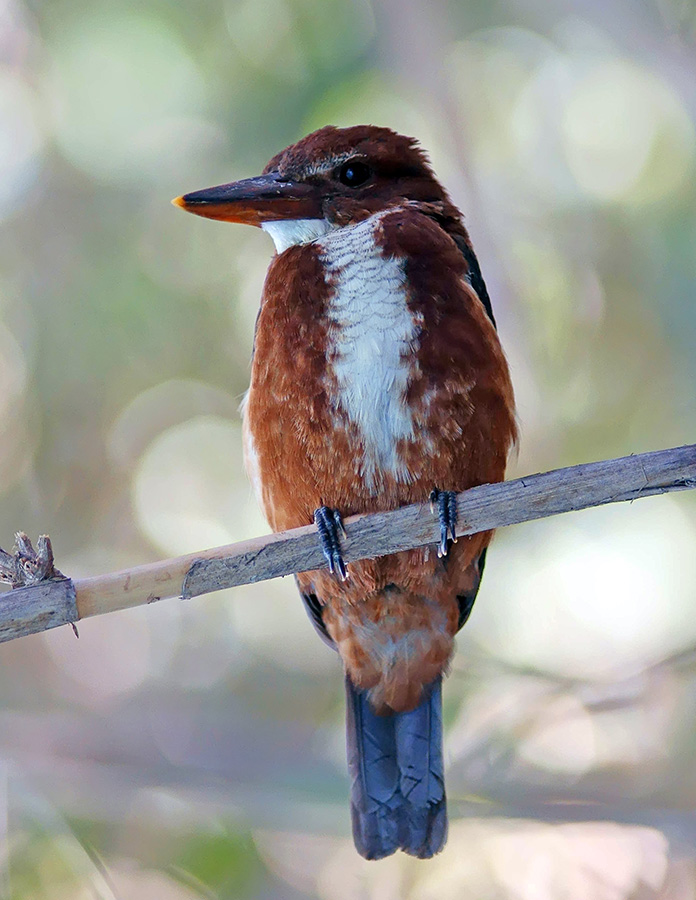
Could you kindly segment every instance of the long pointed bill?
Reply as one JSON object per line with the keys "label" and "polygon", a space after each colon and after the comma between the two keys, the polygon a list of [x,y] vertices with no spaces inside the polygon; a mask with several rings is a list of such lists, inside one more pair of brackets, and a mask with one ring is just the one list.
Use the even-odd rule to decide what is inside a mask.
{"label": "long pointed bill", "polygon": [[190,193],[174,199],[172,203],[192,213],[209,218],[258,226],[265,222],[290,219],[322,218],[321,195],[316,186],[299,182],[283,181],[276,172]]}

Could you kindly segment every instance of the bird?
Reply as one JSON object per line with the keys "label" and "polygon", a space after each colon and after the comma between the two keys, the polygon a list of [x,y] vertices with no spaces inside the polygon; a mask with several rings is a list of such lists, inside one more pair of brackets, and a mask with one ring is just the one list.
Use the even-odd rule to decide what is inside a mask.
{"label": "bird", "polygon": [[[381,859],[399,850],[425,860],[442,850],[448,835],[443,753],[442,682],[453,653],[455,635],[469,618],[479,587],[492,532],[457,537],[456,493],[481,484],[502,481],[517,431],[513,389],[488,292],[461,212],[437,179],[426,154],[415,139],[378,125],[324,126],[273,156],[261,175],[185,194],[171,202],[198,216],[261,227],[276,247],[266,275],[255,331],[249,390],[243,405],[243,436],[247,473],[273,531],[316,523],[326,567],[295,576],[303,602],[320,636],[337,651],[343,664],[347,703],[347,746],[353,837],[357,851],[366,859]],[[429,502],[439,525],[439,544],[346,564],[341,551],[344,517]]]}

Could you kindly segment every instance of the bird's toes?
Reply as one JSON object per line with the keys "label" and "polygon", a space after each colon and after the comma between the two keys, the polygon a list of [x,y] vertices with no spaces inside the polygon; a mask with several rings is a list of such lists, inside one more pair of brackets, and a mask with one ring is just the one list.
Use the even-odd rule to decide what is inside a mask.
{"label": "bird's toes", "polygon": [[323,505],[314,511],[314,522],[317,527],[322,550],[330,572],[336,575],[341,581],[345,581],[349,578],[340,548],[340,538],[346,534],[339,511]]}
{"label": "bird's toes", "polygon": [[440,527],[440,541],[438,545],[438,556],[443,557],[447,555],[450,543],[456,543],[457,539],[456,532],[457,517],[456,492],[452,491],[444,491],[434,488],[430,495],[430,504],[433,514],[437,514]]}

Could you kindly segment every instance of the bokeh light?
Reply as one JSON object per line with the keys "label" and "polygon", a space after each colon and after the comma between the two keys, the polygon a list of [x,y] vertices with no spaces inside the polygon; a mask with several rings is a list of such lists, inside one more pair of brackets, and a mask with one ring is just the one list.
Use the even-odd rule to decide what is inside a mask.
{"label": "bokeh light", "polygon": [[562,676],[591,679],[637,669],[696,644],[696,621],[693,616],[693,585],[696,581],[696,556],[689,551],[696,541],[696,534],[690,519],[681,512],[678,503],[666,499],[660,506],[608,507],[582,512],[558,521],[546,520],[528,525],[525,544],[511,541],[498,548],[500,562],[487,577],[487,587],[501,599],[495,604],[483,604],[472,621],[469,636],[483,643],[489,653],[516,665],[527,665]]}
{"label": "bokeh light", "polygon": [[4,219],[25,203],[40,175],[44,137],[40,126],[36,98],[30,87],[22,79],[0,65],[0,220]]}
{"label": "bokeh light", "polygon": [[199,138],[205,138],[205,129],[187,120],[186,114],[204,112],[205,88],[202,76],[178,37],[167,25],[142,9],[137,12],[98,6],[63,31],[58,30],[51,72],[47,87],[52,107],[56,137],[70,162],[94,177],[118,181],[150,181],[167,170],[171,155],[168,149],[173,145],[181,146],[190,130]]}

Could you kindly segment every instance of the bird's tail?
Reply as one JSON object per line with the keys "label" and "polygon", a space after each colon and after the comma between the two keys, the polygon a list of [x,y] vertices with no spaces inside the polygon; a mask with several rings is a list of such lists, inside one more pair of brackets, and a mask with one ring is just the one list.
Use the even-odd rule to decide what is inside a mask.
{"label": "bird's tail", "polygon": [[355,845],[359,853],[367,859],[380,859],[400,849],[418,858],[429,858],[442,849],[447,838],[447,818],[443,768],[441,679],[437,679],[424,693],[424,698],[418,707],[408,712],[379,715],[371,707],[366,693],[357,690],[346,676],[348,766],[352,781],[351,810]]}

